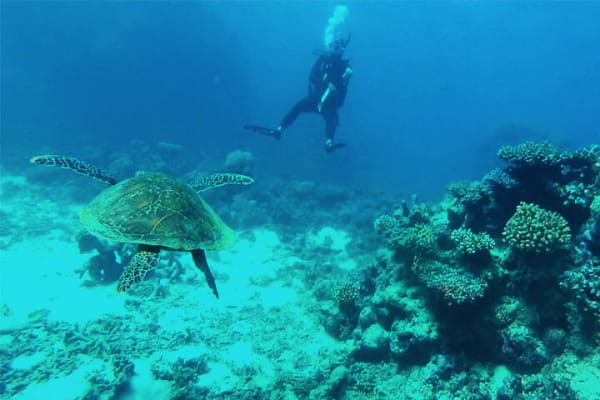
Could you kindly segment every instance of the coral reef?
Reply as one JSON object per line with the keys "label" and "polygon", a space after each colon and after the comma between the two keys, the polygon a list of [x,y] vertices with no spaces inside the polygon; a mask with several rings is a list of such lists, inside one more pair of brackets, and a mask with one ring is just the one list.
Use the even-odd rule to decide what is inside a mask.
{"label": "coral reef", "polygon": [[[401,203],[396,209],[375,219],[374,231],[385,239],[390,252],[380,258],[381,271],[375,295],[362,301],[363,309],[356,334],[369,334],[368,340],[359,335],[359,350],[369,344],[380,351],[378,360],[391,360],[403,347],[401,338],[414,336],[423,331],[436,333],[425,340],[429,348],[444,349],[452,354],[462,354],[494,365],[503,364],[511,369],[506,378],[494,387],[471,386],[464,398],[539,399],[576,399],[574,388],[558,371],[568,354],[590,355],[600,342],[600,247],[596,244],[600,237],[598,196],[600,189],[600,153],[597,146],[572,151],[561,151],[552,144],[528,142],[517,146],[504,146],[497,154],[510,165],[486,174],[480,182],[459,182],[448,186],[448,198],[440,204]],[[382,294],[406,285],[425,300],[424,309],[416,310],[417,315],[425,316],[422,323],[399,328],[402,320],[396,318],[401,307],[380,300]],[[462,364],[455,359],[448,369],[451,381],[457,378]],[[416,359],[396,358],[400,365],[413,365]],[[367,386],[369,393],[381,390],[377,381]],[[362,327],[363,314],[371,325],[378,324],[377,328]],[[431,352],[420,361],[436,359]],[[361,361],[376,362],[364,356]],[[445,389],[437,388],[438,395]]]}
{"label": "coral reef", "polygon": [[[76,207],[37,216],[44,229],[25,227],[14,237],[9,233],[45,196],[58,202],[72,197],[72,193],[44,189],[45,180],[38,194],[24,182],[7,181],[2,189],[23,188],[28,203],[20,211],[0,206],[9,228],[1,231],[4,249],[11,249],[21,236],[29,240],[41,237],[53,222],[65,231],[58,235],[82,257],[64,269],[77,285],[77,271],[91,279],[77,293],[102,294],[101,306],[83,320],[69,323],[51,316],[60,303],[52,301],[19,324],[0,327],[0,397],[18,398],[37,385],[77,377],[81,390],[69,398],[116,399],[144,393],[141,386],[153,384],[161,399],[310,399],[361,400],[367,398],[396,399],[597,400],[600,371],[600,155],[596,147],[562,153],[552,146],[528,144],[504,149],[501,156],[509,164],[484,176],[482,180],[451,184],[441,203],[422,203],[414,196],[403,201],[318,182],[267,178],[231,197],[209,192],[210,202],[238,231],[239,245],[232,254],[208,255],[224,266],[217,272],[227,294],[217,303],[199,294],[200,275],[186,264],[192,261],[177,253],[166,253],[154,276],[123,298],[99,284],[115,277],[131,250],[84,235],[76,236],[80,225],[63,216],[76,211]],[[185,150],[162,144],[159,151],[177,153]],[[0,307],[1,317],[14,317],[11,307]]]}

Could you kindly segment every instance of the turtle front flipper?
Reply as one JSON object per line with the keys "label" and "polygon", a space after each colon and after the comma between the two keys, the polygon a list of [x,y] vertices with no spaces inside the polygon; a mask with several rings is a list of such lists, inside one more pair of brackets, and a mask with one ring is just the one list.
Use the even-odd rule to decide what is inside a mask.
{"label": "turtle front flipper", "polygon": [[207,283],[212,290],[216,297],[219,298],[218,292],[214,278],[209,268],[204,250],[200,249],[195,249],[197,250],[192,250],[192,256],[196,266],[204,273]]}
{"label": "turtle front flipper", "polygon": [[210,175],[196,178],[190,184],[191,187],[198,192],[202,192],[214,188],[232,184],[239,185],[247,185],[251,184],[255,181],[252,177],[240,174],[230,173],[215,173]]}
{"label": "turtle front flipper", "polygon": [[73,157],[69,157],[57,155],[43,155],[30,158],[31,163],[39,164],[49,166],[55,166],[71,170],[79,174],[89,176],[107,184],[112,185],[116,184],[117,181],[115,177],[107,171],[98,168],[92,165]]}
{"label": "turtle front flipper", "polygon": [[158,256],[160,247],[154,246],[140,245],[137,252],[134,255],[126,268],[120,278],[117,290],[120,292],[125,292],[132,286],[143,280],[147,273],[158,265]]}

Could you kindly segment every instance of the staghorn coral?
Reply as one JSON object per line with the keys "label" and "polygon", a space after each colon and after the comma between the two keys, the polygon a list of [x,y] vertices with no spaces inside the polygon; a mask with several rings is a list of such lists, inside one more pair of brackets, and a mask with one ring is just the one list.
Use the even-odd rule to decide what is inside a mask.
{"label": "staghorn coral", "polygon": [[451,239],[456,243],[457,249],[460,253],[467,254],[475,254],[492,249],[495,245],[494,240],[485,232],[478,233],[476,234],[467,228],[459,228],[451,232]]}
{"label": "staghorn coral", "polygon": [[561,152],[553,145],[546,142],[542,143],[526,142],[515,146],[502,146],[498,152],[498,156],[503,160],[518,166],[553,166],[559,163],[562,158]]}
{"label": "staghorn coral", "polygon": [[551,253],[568,246],[571,240],[571,236],[570,229],[566,220],[559,214],[555,212],[543,209],[536,204],[521,202],[517,207],[516,211],[506,224],[502,234],[509,245],[517,249],[528,252],[541,253]]}

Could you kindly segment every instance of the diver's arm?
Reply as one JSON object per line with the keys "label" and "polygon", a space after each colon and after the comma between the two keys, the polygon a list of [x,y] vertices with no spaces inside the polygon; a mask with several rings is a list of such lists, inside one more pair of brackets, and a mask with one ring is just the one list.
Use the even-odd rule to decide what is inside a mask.
{"label": "diver's arm", "polygon": [[316,61],[311,69],[309,80],[309,96],[319,96],[322,94],[319,91],[325,78],[323,76],[322,67],[323,61],[323,57],[319,57]]}
{"label": "diver's arm", "polygon": [[347,93],[347,88],[353,72],[348,62],[341,77],[340,84],[336,89],[336,93],[337,107],[343,106]]}

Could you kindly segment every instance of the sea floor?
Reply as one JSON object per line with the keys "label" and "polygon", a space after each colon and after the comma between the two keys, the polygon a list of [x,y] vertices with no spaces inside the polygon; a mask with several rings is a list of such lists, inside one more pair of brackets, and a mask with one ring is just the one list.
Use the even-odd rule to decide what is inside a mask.
{"label": "sea floor", "polygon": [[[317,374],[333,369],[347,356],[348,346],[331,338],[319,322],[318,304],[294,272],[307,261],[287,252],[276,232],[265,228],[242,232],[234,248],[228,251],[208,253],[209,263],[217,282],[220,298],[215,298],[188,253],[171,253],[167,260],[181,263],[183,275],[174,279],[151,277],[145,283],[149,292],[138,296],[116,293],[116,283],[91,286],[83,285],[87,278],[81,269],[91,255],[80,253],[75,237],[80,228],[76,217],[79,206],[64,207],[54,204],[20,178],[5,178],[3,188],[19,189],[19,193],[3,191],[0,211],[11,225],[0,239],[2,324],[0,337],[2,365],[8,371],[3,383],[5,394],[16,400],[51,398],[55,399],[110,398],[118,392],[121,399],[169,399],[195,385],[197,391],[226,396],[245,388],[250,391],[273,390],[273,383],[279,381],[283,393],[291,380],[310,380]],[[125,389],[112,384],[116,379],[114,358],[120,356],[135,369]],[[344,233],[329,228],[307,235],[316,247],[325,236],[338,235],[341,239],[339,261],[346,267],[353,262],[343,250]],[[196,371],[178,371],[183,377],[173,377],[170,371],[179,367]],[[194,376],[195,382],[180,381]]]}
{"label": "sea floor", "polygon": [[[77,217],[80,204],[60,205],[47,188],[30,184],[21,178],[3,175],[0,205],[3,226],[0,232],[0,363],[2,370],[0,398],[19,400],[59,399],[154,399],[368,399],[454,399],[451,388],[442,392],[433,391],[429,365],[418,365],[400,370],[394,362],[351,363],[355,339],[337,340],[324,330],[323,312],[336,308],[331,295],[318,296],[307,288],[307,282],[352,276],[365,262],[348,252],[351,233],[326,226],[305,227],[297,233],[306,247],[302,252],[286,243],[275,229],[265,226],[238,232],[238,241],[232,250],[208,253],[208,260],[216,280],[221,298],[215,298],[188,253],[166,253],[156,274],[148,278],[129,294],[116,293],[116,283],[89,285],[90,279],[82,268],[95,253],[81,253],[75,238],[81,230]],[[581,399],[600,400],[600,360],[567,358],[561,361],[572,377],[572,387]],[[469,379],[487,380],[494,400],[494,386],[510,373],[506,368],[473,364]],[[330,265],[326,268],[314,259],[325,252]]]}

